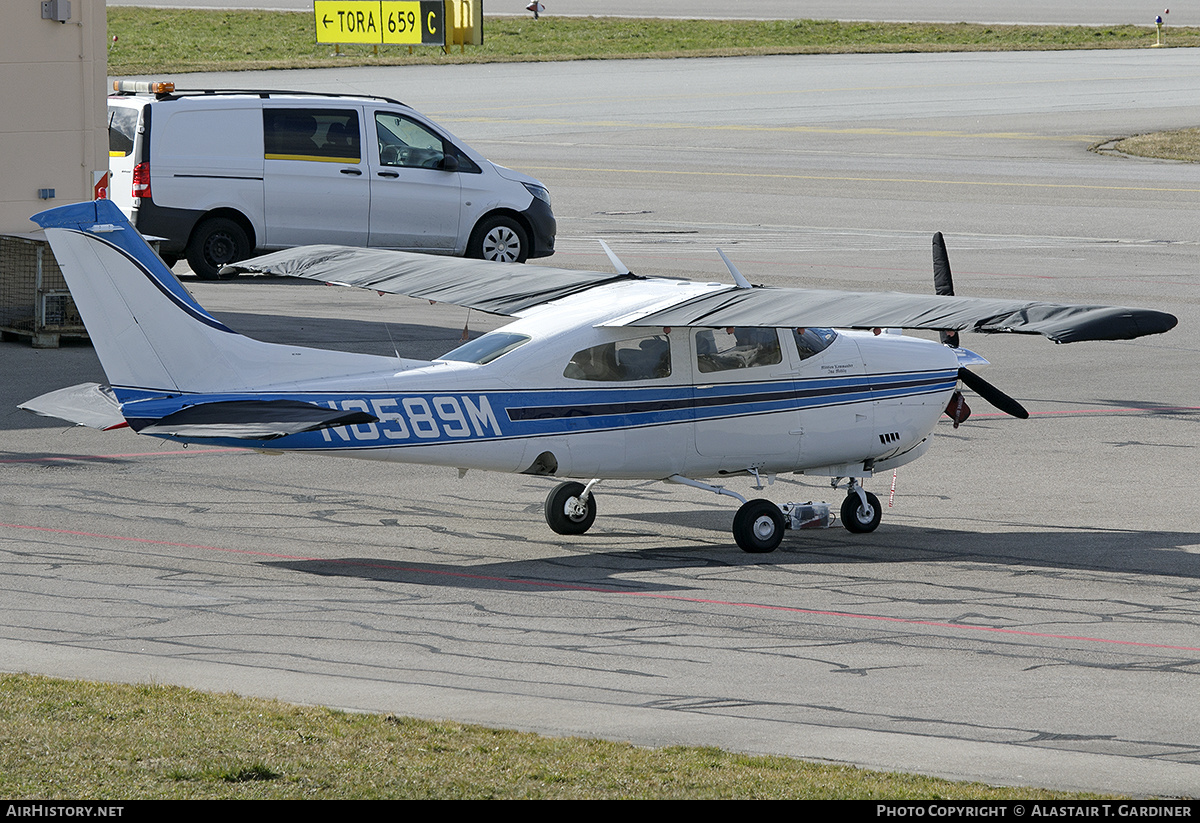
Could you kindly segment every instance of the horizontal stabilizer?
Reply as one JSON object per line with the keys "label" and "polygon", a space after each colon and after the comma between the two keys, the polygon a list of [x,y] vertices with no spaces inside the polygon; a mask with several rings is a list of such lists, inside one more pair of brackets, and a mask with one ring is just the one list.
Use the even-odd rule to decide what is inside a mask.
{"label": "horizontal stabilizer", "polygon": [[84,383],[44,394],[20,404],[18,408],[43,416],[57,418],[82,426],[105,430],[124,426],[126,422],[111,388],[97,383]]}
{"label": "horizontal stabilizer", "polygon": [[196,438],[226,438],[252,440],[268,440],[295,434],[342,426],[377,422],[379,418],[362,411],[348,412],[299,401],[283,400],[240,400],[205,403],[190,406],[156,420],[131,419],[130,424],[138,433]]}

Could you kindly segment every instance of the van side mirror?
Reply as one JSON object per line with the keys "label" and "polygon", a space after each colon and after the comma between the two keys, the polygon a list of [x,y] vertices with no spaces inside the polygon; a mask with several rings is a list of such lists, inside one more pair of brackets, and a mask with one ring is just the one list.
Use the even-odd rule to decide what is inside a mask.
{"label": "van side mirror", "polygon": [[455,172],[459,170],[459,164],[457,156],[448,154],[443,157],[441,166],[442,170],[449,172]]}

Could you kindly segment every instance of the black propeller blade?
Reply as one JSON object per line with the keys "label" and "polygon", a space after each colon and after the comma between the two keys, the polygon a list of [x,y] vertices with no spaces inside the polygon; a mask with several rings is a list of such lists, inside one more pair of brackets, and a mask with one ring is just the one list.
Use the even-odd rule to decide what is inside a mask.
{"label": "black propeller blade", "polygon": [[[942,296],[954,296],[953,280],[947,252],[942,232],[936,232],[933,237],[932,244],[935,294]],[[959,336],[957,331],[945,331],[940,333],[941,342],[954,348],[959,348]]]}
{"label": "black propeller blade", "polygon": [[1017,401],[966,368],[960,367],[958,371],[958,377],[966,386],[974,391],[981,397],[999,410],[1011,416],[1021,419],[1027,419],[1029,415],[1028,411]]}

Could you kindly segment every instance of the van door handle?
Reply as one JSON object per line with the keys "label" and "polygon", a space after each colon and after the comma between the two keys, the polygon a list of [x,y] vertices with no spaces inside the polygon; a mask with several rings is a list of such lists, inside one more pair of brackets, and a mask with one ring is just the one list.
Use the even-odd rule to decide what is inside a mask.
{"label": "van door handle", "polygon": [[381,171],[377,172],[377,176],[384,177],[395,178],[399,178],[399,173],[392,171]]}
{"label": "van door handle", "polygon": [[351,175],[360,176],[362,172],[358,169],[344,168],[339,171],[343,174]]}

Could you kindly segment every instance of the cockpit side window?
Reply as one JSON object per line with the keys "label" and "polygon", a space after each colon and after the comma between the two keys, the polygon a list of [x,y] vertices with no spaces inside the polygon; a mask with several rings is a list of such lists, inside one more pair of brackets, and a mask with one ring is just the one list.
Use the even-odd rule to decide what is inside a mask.
{"label": "cockpit side window", "polygon": [[530,340],[530,336],[498,331],[485,334],[448,352],[439,359],[474,363],[480,365],[486,364],[517,348]]}
{"label": "cockpit side window", "polygon": [[782,353],[777,332],[774,328],[734,327],[722,329],[704,329],[697,331],[695,340],[698,372],[708,373],[782,363]]}
{"label": "cockpit side window", "polygon": [[801,360],[807,359],[823,351],[833,343],[837,336],[837,332],[829,328],[795,328],[793,332],[798,352]]}
{"label": "cockpit side window", "polygon": [[563,373],[564,377],[577,380],[624,382],[668,377],[671,373],[670,347],[668,337],[663,333],[603,344],[578,351],[572,356]]}

